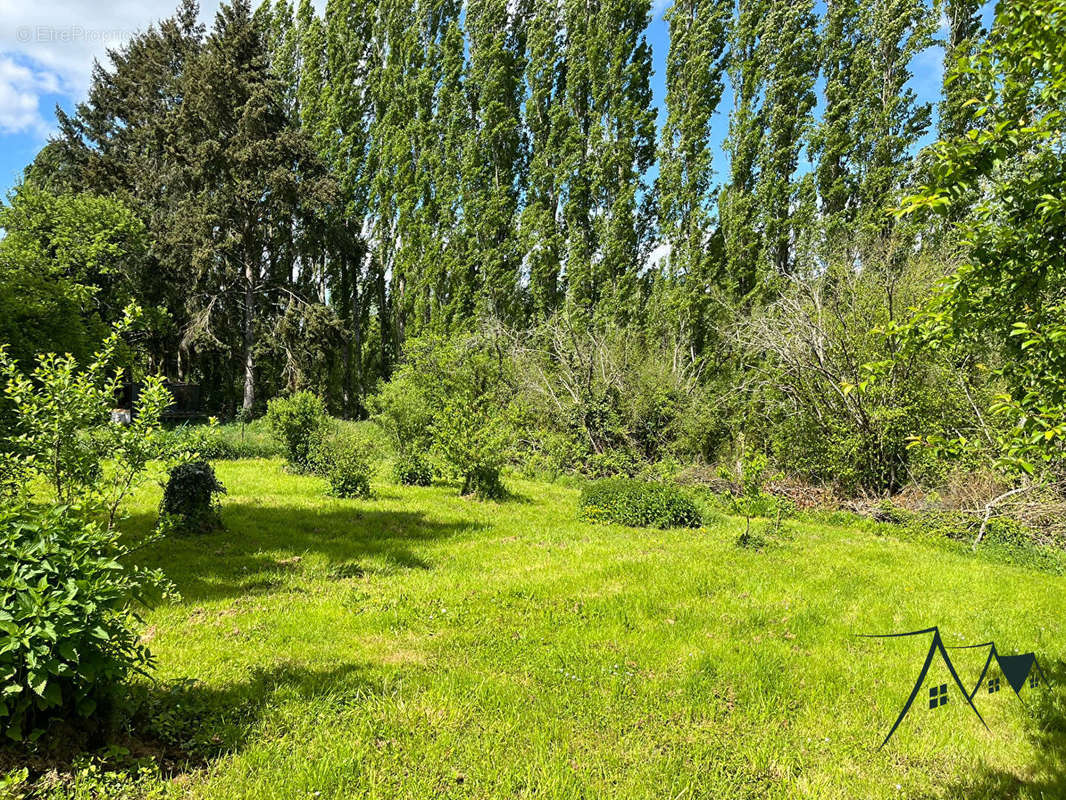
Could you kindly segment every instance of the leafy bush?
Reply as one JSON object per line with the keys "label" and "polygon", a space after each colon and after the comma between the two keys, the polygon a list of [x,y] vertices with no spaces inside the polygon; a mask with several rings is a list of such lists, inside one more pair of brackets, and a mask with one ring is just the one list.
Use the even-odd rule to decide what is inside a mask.
{"label": "leafy bush", "polygon": [[14,427],[0,448],[12,455],[2,470],[4,483],[27,485],[32,476],[45,481],[54,500],[106,518],[109,528],[115,523],[124,499],[150,476],[152,462],[173,463],[191,457],[186,447],[167,436],[159,420],[172,398],[159,377],[145,378],[138,399],[137,414],[129,425],[111,424],[110,412],[119,383],[120,372],[115,366],[123,336],[141,313],[132,306],[87,367],[81,368],[72,356],[41,355],[35,368],[27,375],[0,345],[0,370],[4,397],[14,411]]}
{"label": "leafy bush", "polygon": [[14,429],[0,443],[0,683],[0,726],[11,739],[33,736],[50,715],[92,714],[101,699],[131,670],[143,671],[151,657],[137,638],[135,605],[162,594],[168,587],[160,573],[144,571],[122,560],[130,551],[113,530],[124,500],[150,473],[152,467],[190,459],[192,453],[166,436],[158,419],[171,400],[160,378],[145,379],[136,417],[130,425],[112,424],[109,416],[120,374],[115,365],[123,336],[138,315],[131,307],[89,365],[81,369],[71,356],[43,355],[28,376],[0,346],[0,363],[6,400],[14,411]]}
{"label": "leafy bush", "polygon": [[50,716],[92,715],[110,690],[132,670],[142,671],[152,663],[150,653],[136,633],[135,605],[161,597],[169,588],[161,573],[130,566],[121,560],[129,551],[115,533],[62,504],[50,507],[13,501],[0,508],[0,686],[0,727],[10,739],[35,738]]}
{"label": "leafy bush", "polygon": [[489,403],[483,401],[470,403],[462,391],[459,397],[446,401],[434,422],[435,447],[442,457],[463,480],[461,493],[487,499],[498,499],[506,494],[499,474],[506,460],[506,450],[509,439],[509,432],[498,410]]}
{"label": "leafy bush", "polygon": [[330,485],[330,494],[342,498],[369,498],[372,494],[370,482],[373,471],[373,446],[359,435],[332,426],[322,428],[312,439],[309,460],[314,472],[326,478]]}
{"label": "leafy bush", "polygon": [[226,489],[218,480],[211,465],[205,461],[193,461],[177,465],[170,472],[160,507],[160,515],[178,530],[194,532],[207,532],[219,526],[220,522],[217,495],[226,493]]}
{"label": "leafy bush", "polygon": [[414,452],[401,452],[393,462],[393,475],[398,484],[412,486],[428,486],[432,484],[433,470],[427,458]]}
{"label": "leafy bush", "polygon": [[678,488],[662,483],[647,483],[625,478],[612,478],[591,483],[584,488],[580,500],[580,517],[591,522],[613,522],[633,527],[699,527],[702,523],[702,517],[696,505]]}
{"label": "leafy bush", "polygon": [[287,397],[275,398],[268,403],[266,418],[268,424],[275,437],[283,444],[289,465],[296,470],[304,471],[311,468],[310,457],[312,439],[318,431],[326,425],[328,418],[323,401],[311,392],[302,391]]}
{"label": "leafy bush", "polygon": [[507,460],[513,435],[509,408],[511,400],[503,373],[505,366],[483,333],[449,339],[430,337],[409,340],[406,347],[405,362],[370,403],[377,421],[392,437],[401,462],[421,462],[414,475],[423,474],[428,454],[452,476],[463,479],[462,493],[497,499],[505,494],[499,473]]}

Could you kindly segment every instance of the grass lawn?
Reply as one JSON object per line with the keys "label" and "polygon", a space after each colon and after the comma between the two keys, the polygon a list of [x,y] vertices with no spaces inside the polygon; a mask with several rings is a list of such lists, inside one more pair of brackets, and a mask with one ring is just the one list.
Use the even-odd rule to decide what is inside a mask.
{"label": "grass lawn", "polygon": [[[159,681],[140,685],[156,731],[209,758],[159,787],[168,795],[211,798],[497,797],[534,798],[729,798],[1066,797],[1066,577],[972,557],[963,551],[873,534],[869,529],[792,521],[779,541],[758,552],[734,545],[744,521],[722,517],[700,530],[648,531],[578,522],[576,489],[510,478],[515,500],[486,504],[458,497],[454,487],[406,488],[379,482],[373,501],[341,501],[323,496],[324,481],[285,474],[277,460],[219,462],[218,474],[229,490],[223,513],[226,530],[208,536],[170,539],[138,554],[143,564],[165,568],[184,598],[147,616]],[[975,698],[990,730],[983,728],[958,695],[937,711],[928,710],[928,686],[951,680],[936,664],[892,742],[877,751],[920,671],[931,638],[859,639],[853,633],[909,631],[938,624],[948,645],[995,640],[1003,653],[1034,649],[1056,688],[1023,691],[1027,708],[1008,690]],[[965,683],[976,681],[986,652],[951,651]],[[159,495],[146,491],[134,504],[131,528],[150,526]]]}

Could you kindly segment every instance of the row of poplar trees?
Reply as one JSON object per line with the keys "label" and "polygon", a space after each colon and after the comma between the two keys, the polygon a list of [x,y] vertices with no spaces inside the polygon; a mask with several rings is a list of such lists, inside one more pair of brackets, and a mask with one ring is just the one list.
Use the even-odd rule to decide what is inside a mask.
{"label": "row of poplar trees", "polygon": [[[329,0],[322,15],[309,2],[228,0],[206,30],[189,0],[172,17],[140,35],[95,71],[88,100],[60,118],[60,131],[27,172],[27,181],[57,192],[90,192],[122,198],[146,225],[150,246],[129,279],[141,304],[151,310],[145,345],[166,371],[216,388],[215,404],[251,410],[277,390],[303,383],[327,392],[336,410],[358,415],[365,394],[395,363],[408,336],[463,327],[485,313],[521,327],[565,308],[593,318],[640,325],[651,297],[667,297],[677,327],[694,353],[713,346],[717,308],[761,302],[773,289],[775,277],[801,271],[862,230],[891,237],[892,219],[884,213],[920,169],[915,146],[931,132],[933,109],[908,88],[916,58],[935,44],[941,17],[947,17],[947,58],[972,49],[981,34],[976,0],[829,0],[820,14],[813,0],[678,0],[664,13],[669,27],[664,116],[652,104],[651,0]],[[962,80],[945,85],[940,134],[951,135],[965,127],[967,88]],[[729,157],[713,169],[722,138]]]}

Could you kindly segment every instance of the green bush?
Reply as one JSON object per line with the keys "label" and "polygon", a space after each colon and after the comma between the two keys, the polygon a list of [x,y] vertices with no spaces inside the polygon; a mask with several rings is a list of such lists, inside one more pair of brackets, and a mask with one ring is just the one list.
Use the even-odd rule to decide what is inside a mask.
{"label": "green bush", "polygon": [[225,493],[226,489],[218,480],[211,465],[205,461],[193,461],[177,465],[170,471],[160,507],[160,515],[177,530],[193,532],[207,532],[221,525],[216,495]]}
{"label": "green bush", "polygon": [[322,400],[311,392],[302,391],[287,397],[275,398],[268,403],[266,421],[274,435],[283,445],[289,465],[296,470],[305,471],[311,468],[310,457],[312,439],[327,423],[329,418]]}
{"label": "green bush", "polygon": [[448,339],[437,337],[407,340],[405,361],[370,403],[377,421],[391,436],[400,459],[425,461],[429,452],[449,476],[462,479],[462,493],[485,498],[499,498],[505,494],[499,473],[509,457],[513,434],[511,420],[509,383],[501,373],[506,367],[483,335],[473,334]]}
{"label": "green bush", "polygon": [[0,728],[10,739],[35,738],[50,717],[91,716],[110,691],[133,670],[142,671],[152,663],[150,653],[137,634],[135,605],[160,598],[169,588],[161,573],[132,567],[121,559],[129,551],[116,533],[62,505],[47,507],[14,501],[0,508],[0,687]]}
{"label": "green bush", "polygon": [[332,426],[320,430],[312,439],[309,459],[311,467],[315,473],[327,479],[330,485],[330,495],[343,498],[369,498],[372,494],[370,481],[373,471],[374,446],[355,433]]}
{"label": "green bush", "polygon": [[428,459],[414,452],[401,452],[393,462],[393,475],[398,484],[413,486],[428,486],[432,484],[433,471]]}
{"label": "green bush", "polygon": [[591,483],[584,488],[580,500],[580,517],[591,522],[613,522],[633,527],[698,527],[703,523],[700,511],[690,498],[677,488],[664,483],[648,483],[625,478],[612,478]]}

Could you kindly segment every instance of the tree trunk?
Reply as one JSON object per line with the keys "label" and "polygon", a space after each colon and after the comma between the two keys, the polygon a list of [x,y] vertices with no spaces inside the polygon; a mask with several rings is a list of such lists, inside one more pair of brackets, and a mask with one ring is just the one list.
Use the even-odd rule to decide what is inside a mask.
{"label": "tree trunk", "polygon": [[244,387],[242,407],[245,413],[250,413],[254,405],[254,357],[253,353],[254,339],[255,304],[255,276],[252,259],[246,256],[245,269],[245,300],[243,334],[244,376]]}

